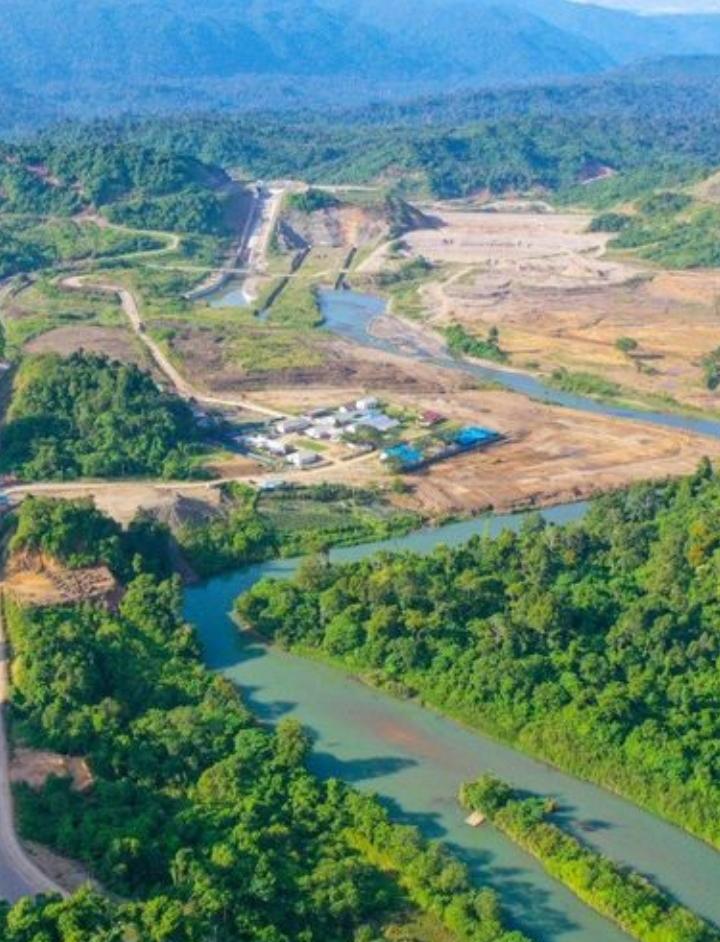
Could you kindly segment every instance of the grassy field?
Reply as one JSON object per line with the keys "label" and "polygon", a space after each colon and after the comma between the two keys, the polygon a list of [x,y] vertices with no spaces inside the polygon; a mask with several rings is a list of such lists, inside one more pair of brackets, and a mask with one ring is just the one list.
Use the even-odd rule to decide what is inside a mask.
{"label": "grassy field", "polygon": [[52,278],[40,276],[37,280],[14,296],[7,298],[2,307],[2,314],[11,351],[19,351],[26,343],[42,334],[59,327],[72,325],[85,326],[126,327],[126,321],[118,302],[115,298],[106,294],[71,294],[59,288]]}
{"label": "grassy field", "polygon": [[345,487],[332,488],[328,486],[279,492],[263,495],[258,504],[258,511],[278,535],[284,555],[291,556],[318,549],[325,545],[348,545],[384,538],[400,532],[408,532],[421,524],[423,520],[416,514],[399,512],[381,495]]}

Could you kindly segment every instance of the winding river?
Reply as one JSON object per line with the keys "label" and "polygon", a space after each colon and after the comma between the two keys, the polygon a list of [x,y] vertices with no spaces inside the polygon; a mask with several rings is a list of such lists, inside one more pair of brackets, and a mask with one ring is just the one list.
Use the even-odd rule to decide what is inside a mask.
{"label": "winding river", "polygon": [[350,291],[323,290],[319,294],[319,301],[326,328],[351,342],[392,354],[407,356],[444,368],[464,372],[481,380],[492,381],[510,390],[537,400],[586,412],[679,429],[711,437],[720,437],[720,420],[670,413],[641,410],[609,404],[558,390],[530,374],[465,360],[457,360],[448,353],[439,353],[411,335],[401,344],[394,340],[376,336],[372,331],[373,322],[386,312],[386,302],[377,296]]}
{"label": "winding river", "polygon": [[[618,797],[557,770],[411,702],[400,701],[365,686],[341,670],[284,652],[239,631],[228,615],[235,597],[264,576],[291,577],[298,560],[281,560],[258,565],[186,590],[185,615],[198,627],[208,667],[227,676],[241,688],[250,708],[264,721],[272,723],[285,716],[296,716],[312,733],[315,744],[311,765],[320,776],[337,776],[360,789],[377,793],[399,820],[416,824],[426,836],[444,840],[463,858],[479,881],[496,889],[512,922],[538,942],[620,942],[628,936],[578,901],[569,891],[546,875],[539,865],[493,828],[469,829],[455,800],[459,783],[487,770],[535,793],[556,796],[566,825],[609,856],[647,874],[698,913],[720,924],[720,854],[681,831]],[[332,552],[334,561],[353,561],[381,549],[427,552],[440,544],[459,545],[475,533],[496,533],[505,527],[518,527],[525,514],[496,516],[420,531],[405,538]],[[553,523],[565,523],[583,515],[584,504],[547,510],[543,515]]]}

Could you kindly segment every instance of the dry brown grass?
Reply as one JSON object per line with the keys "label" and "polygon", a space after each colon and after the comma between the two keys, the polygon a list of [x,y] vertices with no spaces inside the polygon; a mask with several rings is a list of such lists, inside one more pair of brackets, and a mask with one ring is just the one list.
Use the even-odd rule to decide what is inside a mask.
{"label": "dry brown grass", "polygon": [[29,354],[56,353],[62,356],[67,356],[81,349],[87,352],[103,354],[113,359],[134,364],[148,369],[149,360],[143,349],[136,341],[128,329],[107,327],[74,325],[57,328],[41,335],[28,343],[25,349]]}
{"label": "dry brown grass", "polygon": [[[502,346],[510,353],[514,364],[548,372],[558,367],[596,373],[647,396],[659,393],[700,409],[718,409],[720,397],[704,388],[701,360],[720,343],[720,272],[662,272],[603,257],[608,236],[586,233],[589,217],[580,214],[444,212],[445,229],[414,233],[406,238],[414,252],[451,268],[451,275],[424,288],[423,299],[428,322],[437,329],[455,320],[480,333],[494,325],[500,328]],[[639,358],[626,356],[615,347],[620,337],[631,337],[639,343]]]}

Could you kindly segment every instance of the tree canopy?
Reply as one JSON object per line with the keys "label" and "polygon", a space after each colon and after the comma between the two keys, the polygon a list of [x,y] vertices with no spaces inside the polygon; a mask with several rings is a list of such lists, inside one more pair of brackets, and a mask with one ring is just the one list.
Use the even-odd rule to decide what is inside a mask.
{"label": "tree canopy", "polygon": [[185,403],[159,390],[150,376],[133,365],[123,364],[99,355],[78,352],[65,359],[53,354],[27,358],[15,377],[12,402],[1,435],[0,468],[29,480],[67,480],[80,477],[123,477],[147,474],[159,476],[187,477],[193,474],[191,456],[196,434],[191,411]]}
{"label": "tree canopy", "polygon": [[720,698],[717,570],[720,562],[720,480],[705,463],[695,476],[678,483],[640,485],[597,501],[582,522],[556,529],[531,516],[520,533],[506,532],[495,539],[477,537],[458,550],[439,549],[427,556],[381,554],[355,564],[318,568],[311,577],[288,583],[262,581],[237,601],[237,613],[257,630],[283,644],[310,646],[381,683],[421,694],[423,699],[561,766],[623,793],[720,846]]}
{"label": "tree canopy", "polygon": [[[142,572],[130,582],[117,611],[86,605],[24,610],[9,602],[5,614],[18,665],[12,693],[12,727],[15,738],[33,746],[86,757],[92,774],[92,786],[79,793],[67,779],[51,778],[41,790],[18,786],[16,797],[22,833],[84,863],[114,897],[85,890],[68,900],[25,900],[11,908],[0,906],[0,937],[6,942],[114,942],[133,938],[163,942],[326,942],[376,938],[388,913],[401,918],[417,908],[443,924],[457,942],[523,942],[523,935],[507,931],[494,893],[473,887],[466,869],[438,845],[425,843],[414,828],[396,825],[375,799],[359,795],[336,781],[320,782],[305,767],[311,742],[295,720],[283,720],[273,732],[258,725],[230,683],[203,667],[194,630],[182,621],[180,584]],[[84,506],[68,510],[43,506],[47,538],[59,553],[75,552],[88,531],[115,530]],[[28,523],[15,539],[30,540]]]}

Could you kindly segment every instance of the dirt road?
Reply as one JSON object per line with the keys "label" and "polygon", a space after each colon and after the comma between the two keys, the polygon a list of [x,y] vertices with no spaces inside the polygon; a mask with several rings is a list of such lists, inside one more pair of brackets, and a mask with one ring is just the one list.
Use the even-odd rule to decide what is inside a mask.
{"label": "dirt road", "polygon": [[83,276],[73,276],[62,281],[62,286],[70,290],[82,291],[90,288],[104,292],[117,294],[126,315],[134,332],[147,349],[157,365],[183,399],[191,399],[203,404],[244,409],[275,418],[283,418],[283,414],[267,407],[259,406],[245,399],[227,399],[208,395],[195,387],[184,378],[157,343],[147,333],[135,296],[123,286],[106,283],[86,282]]}
{"label": "dirt road", "polygon": [[9,690],[9,655],[0,611],[0,898],[13,902],[24,896],[31,896],[43,893],[63,893],[61,889],[39,870],[26,854],[19,843],[15,830],[13,806],[9,775],[9,753],[6,735],[5,720]]}

